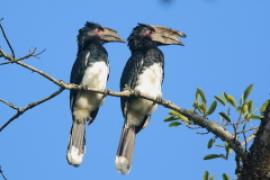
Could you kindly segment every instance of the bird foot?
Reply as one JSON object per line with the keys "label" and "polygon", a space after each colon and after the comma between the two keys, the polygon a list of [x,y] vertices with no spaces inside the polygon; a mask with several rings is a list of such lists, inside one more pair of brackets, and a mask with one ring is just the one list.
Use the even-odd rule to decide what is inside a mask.
{"label": "bird foot", "polygon": [[133,90],[133,94],[135,97],[139,97],[140,95],[140,91],[136,90]]}
{"label": "bird foot", "polygon": [[156,98],[156,102],[160,103],[161,101],[162,103],[162,96],[157,96]]}

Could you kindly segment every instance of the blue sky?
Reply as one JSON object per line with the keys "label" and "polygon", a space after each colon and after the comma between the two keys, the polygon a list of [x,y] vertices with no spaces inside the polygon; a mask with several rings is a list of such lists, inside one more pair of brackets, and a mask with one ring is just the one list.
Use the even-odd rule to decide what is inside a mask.
{"label": "blue sky", "polygon": [[[270,13],[269,8],[270,4],[269,0],[175,0],[170,4],[163,4],[157,0],[137,0],[130,1],[120,0],[108,1],[102,0],[54,1],[50,0],[44,1],[26,0],[22,1],[8,0],[2,2],[0,16],[5,18],[3,23],[18,56],[24,55],[31,48],[48,49],[39,59],[26,60],[27,62],[64,81],[68,81],[72,64],[75,58],[77,49],[76,38],[78,29],[88,20],[116,29],[122,37],[127,38],[133,27],[139,22],[166,26],[186,32],[188,36],[184,41],[185,47],[174,46],[162,47],[166,59],[163,92],[164,97],[173,101],[181,107],[190,108],[197,86],[203,89],[211,101],[214,95],[227,91],[238,98],[246,86],[252,82],[255,86],[252,96],[257,107],[269,96],[269,57],[270,28],[269,21]],[[232,157],[229,161],[218,160],[210,161],[202,161],[203,156],[209,152],[205,146],[210,136],[201,136],[186,127],[170,128],[162,121],[167,114],[166,108],[159,107],[152,117],[150,125],[138,135],[131,174],[124,176],[120,175],[114,168],[114,161],[123,120],[120,109],[119,99],[109,96],[102,107],[94,124],[87,129],[87,153],[84,161],[80,168],[73,168],[67,164],[65,157],[71,122],[68,97],[68,92],[66,91],[54,99],[28,112],[17,120],[0,134],[0,164],[9,179],[15,180],[98,179],[123,179],[127,180],[138,179],[201,179],[204,170],[208,170],[219,179],[224,172],[234,175],[234,161]],[[57,89],[53,84],[33,73],[14,65],[0,66],[1,97],[21,106],[47,95]],[[111,71],[108,87],[118,91],[119,79],[124,65],[130,54],[129,50],[125,44],[106,44],[109,54]],[[12,115],[12,111],[0,104],[0,123],[4,123],[6,119]],[[0,38],[0,47],[5,48],[3,38]]]}

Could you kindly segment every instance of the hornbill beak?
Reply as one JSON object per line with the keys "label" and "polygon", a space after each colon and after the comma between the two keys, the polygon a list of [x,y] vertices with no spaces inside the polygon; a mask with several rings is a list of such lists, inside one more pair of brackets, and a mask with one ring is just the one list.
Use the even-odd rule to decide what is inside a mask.
{"label": "hornbill beak", "polygon": [[180,45],[184,46],[185,45],[181,42],[181,38],[185,38],[186,36],[187,35],[183,32],[180,32],[176,30],[171,29],[166,27],[150,25],[147,25],[153,28],[153,31],[150,36],[152,40],[161,44],[166,45]]}
{"label": "hornbill beak", "polygon": [[119,37],[120,36],[116,33],[118,32],[112,29],[103,27],[102,31],[99,32],[99,35],[102,40],[106,42],[119,42],[124,43],[127,41],[125,41]]}

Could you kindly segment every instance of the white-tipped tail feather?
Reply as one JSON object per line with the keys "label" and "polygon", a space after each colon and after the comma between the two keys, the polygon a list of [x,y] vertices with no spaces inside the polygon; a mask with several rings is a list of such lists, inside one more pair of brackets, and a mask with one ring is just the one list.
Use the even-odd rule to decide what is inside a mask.
{"label": "white-tipped tail feather", "polygon": [[68,163],[75,166],[79,166],[81,163],[82,162],[85,151],[85,123],[81,123],[74,121],[71,130],[70,141],[68,147],[67,155],[67,159]]}
{"label": "white-tipped tail feather", "polygon": [[130,163],[126,157],[122,156],[116,156],[115,162],[116,168],[121,174],[128,174],[130,170],[130,165],[131,167]]}
{"label": "white-tipped tail feather", "polygon": [[132,161],[132,157],[135,143],[135,128],[133,127],[127,127],[124,125],[121,136],[120,140],[116,157],[115,162],[116,169],[121,173],[123,174],[127,174],[129,172],[131,165]]}
{"label": "white-tipped tail feather", "polygon": [[84,153],[81,153],[78,148],[74,147],[76,146],[71,146],[71,148],[69,148],[67,155],[68,162],[73,165],[77,166],[80,165],[83,159]]}

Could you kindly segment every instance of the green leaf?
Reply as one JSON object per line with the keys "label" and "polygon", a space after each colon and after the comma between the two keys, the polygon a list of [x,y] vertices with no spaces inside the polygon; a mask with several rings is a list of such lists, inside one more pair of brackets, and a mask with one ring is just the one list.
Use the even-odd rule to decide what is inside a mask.
{"label": "green leaf", "polygon": [[224,155],[225,154],[210,154],[206,155],[203,159],[205,160],[209,160],[219,158],[227,159],[226,158]]}
{"label": "green leaf", "polygon": [[230,180],[229,176],[225,173],[224,172],[222,176],[223,180]]}
{"label": "green leaf", "polygon": [[169,127],[176,127],[180,125],[181,125],[181,123],[176,121],[171,123],[170,122]]}
{"label": "green leaf", "polygon": [[253,109],[253,100],[252,102],[251,100],[247,102],[248,108],[248,112],[251,113]]}
{"label": "green leaf", "polygon": [[212,176],[208,179],[210,180],[214,180],[214,177]]}
{"label": "green leaf", "polygon": [[203,176],[203,180],[208,180],[209,176],[209,172],[207,171],[205,171]]}
{"label": "green leaf", "polygon": [[225,113],[223,112],[221,112],[219,113],[222,118],[228,122],[231,122],[231,120],[229,116]]}
{"label": "green leaf", "polygon": [[253,88],[253,84],[250,84],[245,90],[243,96],[243,103],[246,101],[251,92]]}
{"label": "green leaf", "polygon": [[252,114],[247,114],[243,117],[247,120],[250,120],[252,118]]}
{"label": "green leaf", "polygon": [[206,105],[207,100],[206,102],[206,98],[202,89],[198,88],[197,87],[196,95],[196,99],[198,102],[199,98],[200,97],[204,105],[205,103]]}
{"label": "green leaf", "polygon": [[264,117],[260,115],[258,115],[252,114],[251,117],[251,119],[260,120]]}
{"label": "green leaf", "polygon": [[270,102],[270,100],[266,100],[263,104],[260,109],[261,114],[263,114],[266,110],[267,107]]}
{"label": "green leaf", "polygon": [[199,104],[198,108],[200,111],[201,112],[204,114],[206,114],[206,105],[204,104]]}
{"label": "green leaf", "polygon": [[242,114],[246,114],[248,111],[248,104],[246,103],[245,102],[242,106]]}
{"label": "green leaf", "polygon": [[189,119],[185,116],[176,111],[173,111],[173,110],[169,112],[169,114],[177,117],[181,120],[187,123],[189,123]]}
{"label": "green leaf", "polygon": [[227,101],[228,102],[234,107],[238,106],[237,105],[237,104],[234,97],[230,95],[225,92],[224,91],[224,96]]}
{"label": "green leaf", "polygon": [[227,104],[226,103],[225,99],[223,97],[215,96],[215,99],[220,103],[223,105]]}
{"label": "green leaf", "polygon": [[230,152],[231,154],[231,149],[228,143],[226,141],[224,144],[225,152],[226,152],[226,156],[225,154],[226,159],[228,159]]}
{"label": "green leaf", "polygon": [[212,114],[215,110],[217,106],[217,101],[213,101],[208,110],[206,114],[208,115]]}
{"label": "green leaf", "polygon": [[179,118],[175,116],[169,116],[165,118],[164,121],[166,122],[175,121],[173,120],[178,120]]}
{"label": "green leaf", "polygon": [[215,139],[214,138],[210,138],[212,139],[209,139],[207,146],[208,149],[210,149],[213,145],[215,143]]}

